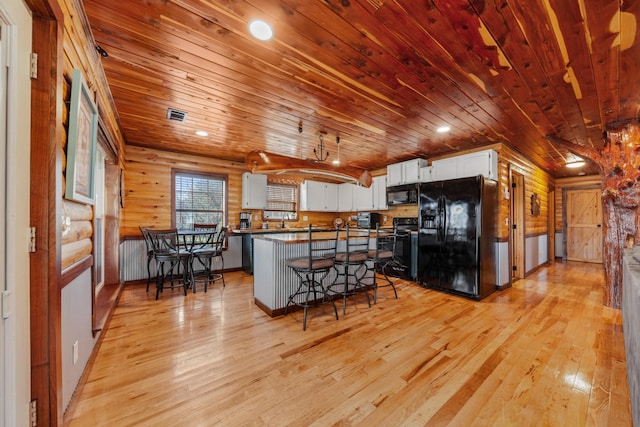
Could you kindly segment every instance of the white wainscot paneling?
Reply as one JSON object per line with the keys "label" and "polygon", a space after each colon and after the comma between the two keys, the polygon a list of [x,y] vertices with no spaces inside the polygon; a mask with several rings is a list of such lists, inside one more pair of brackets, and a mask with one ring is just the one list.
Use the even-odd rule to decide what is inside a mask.
{"label": "white wainscot paneling", "polygon": [[529,272],[548,262],[548,242],[547,235],[542,235],[531,237],[525,239],[525,272]]}
{"label": "white wainscot paneling", "polygon": [[[98,335],[94,338],[92,333],[91,294],[91,269],[87,269],[62,289],[61,296],[61,335],[62,393],[63,407],[66,408],[69,403],[86,365],[90,357]],[[78,357],[74,365],[73,347],[77,340]]]}
{"label": "white wainscot paneling", "polygon": [[554,242],[555,256],[558,257],[562,258],[565,256],[564,245],[564,236],[562,232],[560,231],[561,232],[556,232],[554,238]]}
{"label": "white wainscot paneling", "polygon": [[509,246],[508,242],[496,242],[495,245],[496,269],[496,283],[499,287],[503,286],[508,285],[510,280],[509,261]]}

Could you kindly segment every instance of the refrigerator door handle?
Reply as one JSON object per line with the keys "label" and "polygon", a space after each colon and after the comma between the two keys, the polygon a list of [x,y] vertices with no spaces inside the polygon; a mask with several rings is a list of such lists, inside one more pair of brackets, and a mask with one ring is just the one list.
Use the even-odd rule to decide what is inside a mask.
{"label": "refrigerator door handle", "polygon": [[444,242],[445,232],[446,216],[445,201],[444,196],[440,196],[438,199],[438,214],[437,237],[437,242]]}

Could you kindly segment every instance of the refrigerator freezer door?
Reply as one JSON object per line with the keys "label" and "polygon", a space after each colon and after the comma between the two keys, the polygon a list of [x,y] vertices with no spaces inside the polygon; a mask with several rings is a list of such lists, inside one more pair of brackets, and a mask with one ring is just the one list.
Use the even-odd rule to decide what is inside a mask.
{"label": "refrigerator freezer door", "polygon": [[452,180],[443,182],[444,209],[446,213],[446,222],[444,228],[444,237],[442,247],[443,252],[439,288],[476,297],[478,296],[478,279],[477,234],[479,198],[479,187],[477,178]]}

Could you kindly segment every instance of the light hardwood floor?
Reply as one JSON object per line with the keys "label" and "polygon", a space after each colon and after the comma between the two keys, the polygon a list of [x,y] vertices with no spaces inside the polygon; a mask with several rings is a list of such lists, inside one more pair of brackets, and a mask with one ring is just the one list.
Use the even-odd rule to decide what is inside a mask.
{"label": "light hardwood floor", "polygon": [[398,300],[389,289],[382,291],[377,305],[368,308],[363,298],[350,301],[347,314],[336,321],[329,305],[310,311],[306,333],[302,331],[302,312],[271,319],[255,306],[252,299],[252,277],[240,272],[226,273],[227,286],[184,296],[178,291],[165,291],[158,301],[140,285],[126,287],[83,388],[78,390],[65,419],[70,426],[260,426],[354,425],[373,426],[631,426],[631,419],[620,311],[602,306],[602,269],[599,264],[557,263],[515,283],[513,287],[477,302],[420,287],[398,279]]}

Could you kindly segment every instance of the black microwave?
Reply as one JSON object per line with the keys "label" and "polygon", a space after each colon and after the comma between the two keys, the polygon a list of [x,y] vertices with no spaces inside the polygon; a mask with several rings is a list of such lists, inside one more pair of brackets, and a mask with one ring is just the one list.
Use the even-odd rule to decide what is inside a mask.
{"label": "black microwave", "polygon": [[419,195],[419,188],[418,184],[408,184],[406,185],[393,186],[387,188],[387,205],[391,206],[395,205],[410,204],[417,204]]}

